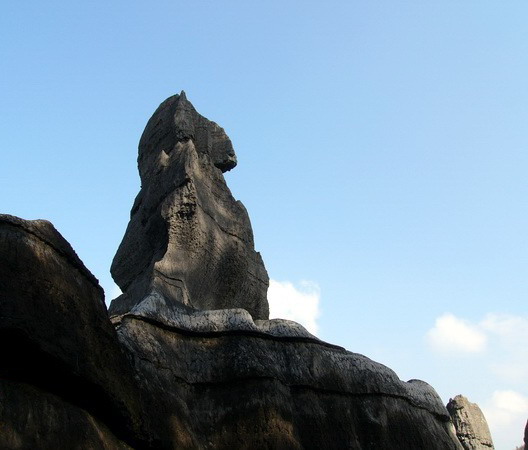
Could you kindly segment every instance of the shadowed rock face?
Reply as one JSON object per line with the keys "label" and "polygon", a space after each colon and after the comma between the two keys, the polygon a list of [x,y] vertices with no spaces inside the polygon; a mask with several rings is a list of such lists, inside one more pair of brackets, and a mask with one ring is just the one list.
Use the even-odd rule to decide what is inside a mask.
{"label": "shadowed rock face", "polygon": [[145,419],[131,367],[118,341],[116,332],[108,318],[102,290],[97,280],[86,268],[71,247],[49,222],[44,220],[27,221],[8,215],[0,215],[0,338],[4,342],[0,367],[0,421],[2,428],[0,435],[0,448],[124,448],[144,442]]}
{"label": "shadowed rock face", "polygon": [[222,173],[235,167],[236,159],[231,142],[221,127],[198,114],[183,92],[164,101],[148,122],[140,141],[138,163],[142,186],[131,212],[131,218],[124,237],[112,264],[111,273],[124,294],[111,303],[110,315],[119,315],[129,311],[154,289],[168,299],[198,309],[244,308],[256,319],[267,319],[269,314],[266,296],[269,279],[260,255],[255,251],[252,231],[248,215],[243,205],[232,197]]}
{"label": "shadowed rock face", "polygon": [[447,408],[450,414],[456,430],[456,434],[462,445],[465,450],[489,450],[494,448],[489,428],[485,418],[481,410],[477,404],[469,402],[468,399],[461,395],[458,395],[449,401]]}

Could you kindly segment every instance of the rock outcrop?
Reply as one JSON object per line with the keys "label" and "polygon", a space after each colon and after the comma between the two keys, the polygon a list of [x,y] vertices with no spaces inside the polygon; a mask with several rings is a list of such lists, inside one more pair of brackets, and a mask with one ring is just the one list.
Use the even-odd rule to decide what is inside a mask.
{"label": "rock outcrop", "polygon": [[486,420],[481,410],[477,404],[469,402],[468,399],[461,395],[457,395],[447,403],[447,409],[450,414],[456,430],[456,434],[464,449],[467,450],[489,450],[494,448],[489,428]]}
{"label": "rock outcrop", "polygon": [[26,221],[9,216],[0,216],[0,251],[4,259],[0,267],[0,334],[10,343],[0,368],[1,448],[289,449],[402,449],[461,450],[450,416],[434,389],[421,380],[401,381],[390,368],[337,346],[322,342],[296,323],[285,320],[268,320],[266,293],[268,278],[259,254],[254,251],[251,228],[245,208],[232,198],[221,173],[236,165],[231,142],[221,128],[198,114],[182,93],[163,102],[149,122],[140,143],[139,160],[142,188],[132,209],[131,220],[111,269],[124,294],[113,301],[108,318],[100,286],[65,240],[47,221]]}
{"label": "rock outcrop", "polygon": [[267,319],[269,314],[266,297],[269,281],[261,256],[254,249],[253,235],[248,215],[242,203],[234,200],[221,173],[236,167],[236,157],[231,142],[221,127],[198,114],[183,92],[164,101],[150,119],[140,140],[138,163],[142,186],[132,209],[130,222],[112,265],[111,273],[124,294],[112,302],[109,313],[116,315],[125,313],[138,303],[153,289],[170,299],[198,309],[244,308],[256,319]]}
{"label": "rock outcrop", "polygon": [[108,319],[103,292],[96,279],[86,268],[69,245],[48,221],[26,221],[9,215],[0,215],[0,334],[3,344],[2,361],[0,365],[0,401],[1,448],[51,448],[59,442],[64,442],[63,448],[81,448],[90,445],[98,449],[102,439],[111,448],[138,446],[146,440],[144,430],[149,428],[145,422],[134,374],[119,344],[115,330]]}
{"label": "rock outcrop", "polygon": [[298,324],[283,320],[253,321],[248,313],[241,309],[197,312],[167,303],[158,293],[148,297],[129,313],[122,316],[118,328],[119,340],[128,351],[142,384],[142,390],[153,403],[150,407],[163,412],[157,433],[164,436],[178,448],[297,449],[462,449],[452,431],[449,416],[436,392],[426,383],[416,380],[402,382],[392,370],[363,356],[323,342],[312,336]]}

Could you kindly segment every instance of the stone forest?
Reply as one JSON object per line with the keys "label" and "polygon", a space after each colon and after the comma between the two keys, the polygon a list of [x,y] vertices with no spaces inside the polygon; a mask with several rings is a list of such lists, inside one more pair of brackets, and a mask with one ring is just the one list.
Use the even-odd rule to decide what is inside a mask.
{"label": "stone forest", "polygon": [[112,264],[111,274],[123,293],[106,306],[102,287],[50,221],[26,220],[8,215],[0,215],[0,332],[4,343],[0,382],[0,447],[10,449],[314,449],[493,449],[489,428],[478,406],[457,395],[445,406],[431,385],[419,380],[402,381],[390,368],[333,344],[321,341],[295,322],[279,319],[270,320],[267,296],[269,278],[260,254],[255,249],[249,215],[241,202],[234,199],[222,174],[238,165],[231,141],[220,126],[200,115],[182,92],[165,100],[152,115],[140,139],[138,160],[141,188],[132,207],[129,224]]}

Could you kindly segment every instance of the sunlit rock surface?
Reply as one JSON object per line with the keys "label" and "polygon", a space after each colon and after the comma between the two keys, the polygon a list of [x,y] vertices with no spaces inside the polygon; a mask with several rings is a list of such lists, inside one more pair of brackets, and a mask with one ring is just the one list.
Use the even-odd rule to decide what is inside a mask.
{"label": "sunlit rock surface", "polygon": [[469,402],[468,399],[461,395],[458,395],[450,400],[447,407],[453,421],[456,430],[456,434],[462,445],[465,450],[489,450],[494,448],[489,428],[485,418],[481,410],[477,404]]}

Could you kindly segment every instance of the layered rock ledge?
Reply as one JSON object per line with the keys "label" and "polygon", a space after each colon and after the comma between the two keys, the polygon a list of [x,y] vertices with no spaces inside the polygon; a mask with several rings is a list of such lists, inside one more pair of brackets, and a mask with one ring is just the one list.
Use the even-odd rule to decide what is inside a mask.
{"label": "layered rock ledge", "polygon": [[416,380],[402,382],[392,370],[365,357],[318,340],[297,324],[281,320],[276,328],[271,321],[252,322],[250,314],[242,310],[228,310],[193,312],[169,310],[165,307],[157,294],[153,294],[131,312],[122,316],[117,327],[120,342],[127,350],[142,383],[142,388],[172,422],[164,424],[184,439],[179,445],[191,448],[332,448],[373,449],[395,448],[408,449],[456,449],[460,447],[453,434],[449,416],[436,392],[426,383]]}

